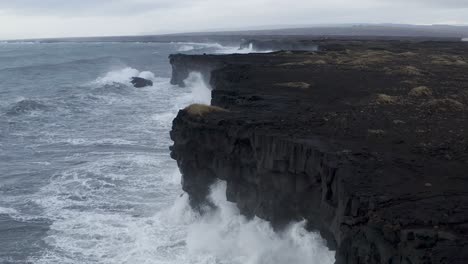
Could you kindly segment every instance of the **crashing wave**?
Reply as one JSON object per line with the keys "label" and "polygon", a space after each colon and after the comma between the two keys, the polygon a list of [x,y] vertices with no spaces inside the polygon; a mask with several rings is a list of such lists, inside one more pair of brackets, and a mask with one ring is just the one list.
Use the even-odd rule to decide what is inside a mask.
{"label": "crashing wave", "polygon": [[[325,242],[318,233],[310,233],[305,228],[305,221],[292,224],[282,232],[275,232],[269,223],[259,218],[249,220],[240,214],[236,205],[227,201],[226,196],[226,183],[221,181],[212,186],[210,198],[217,209],[210,213],[197,217],[189,224],[186,242],[189,253],[194,256],[202,256],[213,259],[217,263],[227,260],[231,263],[267,264],[276,263],[304,264],[311,263],[329,264],[334,263],[334,252],[327,249]],[[179,211],[184,214],[177,218],[183,219],[187,212]]]}
{"label": "crashing wave", "polygon": [[208,84],[204,80],[202,74],[198,72],[191,72],[186,80],[184,80],[185,86],[189,88],[188,93],[182,96],[176,100],[176,105],[178,109],[183,108],[191,104],[196,104],[194,103],[210,105],[211,103],[211,89]]}
{"label": "crashing wave", "polygon": [[108,85],[121,84],[128,86],[132,86],[131,81],[131,77],[139,77],[153,81],[156,81],[157,79],[153,73],[149,71],[144,71],[140,72],[139,70],[129,67],[127,67],[122,69],[111,71],[93,81],[92,84],[99,86],[104,86]]}
{"label": "crashing wave", "polygon": [[185,45],[181,46],[178,50],[180,52],[184,52],[191,51],[195,49],[195,47],[191,45]]}
{"label": "crashing wave", "polygon": [[223,54],[237,54],[260,53],[265,53],[272,52],[272,50],[267,50],[263,51],[255,50],[252,43],[246,47],[239,48],[239,46],[225,46],[218,43],[207,43],[185,42],[173,43],[179,45],[181,45],[178,49],[179,52],[187,52],[196,50],[197,51],[206,51],[206,53]]}

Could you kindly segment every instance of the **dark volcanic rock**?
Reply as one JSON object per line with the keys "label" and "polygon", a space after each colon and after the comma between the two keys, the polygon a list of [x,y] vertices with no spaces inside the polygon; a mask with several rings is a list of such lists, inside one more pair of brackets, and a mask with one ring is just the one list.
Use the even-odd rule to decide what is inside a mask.
{"label": "dark volcanic rock", "polygon": [[136,88],[141,88],[151,86],[153,86],[153,82],[150,80],[139,77],[132,77],[131,84]]}
{"label": "dark volcanic rock", "polygon": [[250,217],[257,216],[270,221],[278,229],[290,221],[307,219],[309,230],[319,230],[337,252],[337,264],[365,264],[468,263],[468,75],[468,44],[459,42],[330,42],[321,44],[322,52],[280,52],[267,54],[208,56],[173,56],[171,61],[176,64],[176,72],[183,65],[182,75],[205,63],[211,68],[212,104],[227,110],[209,111],[197,115],[182,109],[174,121],[171,137],[174,141],[171,154],[177,161],[183,175],[183,188],[190,194],[193,207],[204,203],[210,184],[219,179],[227,181],[227,199],[236,203],[243,214]]}
{"label": "dark volcanic rock", "polygon": [[269,51],[290,50],[314,51],[318,51],[318,44],[315,44],[313,41],[300,39],[270,39],[266,40],[247,40],[241,43],[240,48],[242,49],[251,48],[257,51]]}

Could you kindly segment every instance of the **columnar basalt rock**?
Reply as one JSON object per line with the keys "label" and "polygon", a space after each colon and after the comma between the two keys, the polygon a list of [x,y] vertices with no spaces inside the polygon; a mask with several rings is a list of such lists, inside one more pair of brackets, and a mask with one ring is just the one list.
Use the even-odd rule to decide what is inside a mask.
{"label": "columnar basalt rock", "polygon": [[[449,68],[433,62],[442,58],[452,61],[468,61],[468,45],[457,43],[380,43],[355,43],[348,49],[336,49],[325,52],[281,52],[267,54],[208,56],[174,56],[175,71],[186,65],[181,73],[198,69],[186,66],[207,62],[211,68],[212,103],[222,111],[205,111],[200,115],[182,109],[173,123],[171,156],[177,161],[183,175],[183,188],[190,196],[192,207],[200,208],[205,204],[210,185],[218,179],[227,181],[227,199],[236,203],[242,213],[249,217],[258,216],[271,222],[278,230],[291,221],[306,219],[310,230],[318,230],[335,251],[338,264],[468,263],[468,107],[468,64],[456,63]],[[413,96],[416,87],[427,87],[424,96]],[[444,100],[444,105],[434,102]]]}

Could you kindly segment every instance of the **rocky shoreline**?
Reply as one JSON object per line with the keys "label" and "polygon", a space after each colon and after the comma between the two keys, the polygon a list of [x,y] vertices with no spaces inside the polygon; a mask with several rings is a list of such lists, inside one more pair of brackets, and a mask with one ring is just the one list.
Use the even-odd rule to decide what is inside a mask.
{"label": "rocky shoreline", "polygon": [[248,217],[258,216],[271,222],[278,230],[291,221],[306,219],[310,230],[318,230],[336,252],[336,263],[406,263],[468,263],[468,74],[468,42],[321,40],[309,44],[317,46],[318,51],[283,51],[265,54],[229,55],[172,55],[170,59],[173,69],[172,83],[183,86],[183,81],[191,71],[200,71],[212,87],[212,106],[195,105],[180,111],[173,124],[171,156],[176,160],[183,175],[183,188],[190,196],[192,207],[205,204],[210,185],[218,179],[227,181],[227,199],[236,203],[242,213]]}

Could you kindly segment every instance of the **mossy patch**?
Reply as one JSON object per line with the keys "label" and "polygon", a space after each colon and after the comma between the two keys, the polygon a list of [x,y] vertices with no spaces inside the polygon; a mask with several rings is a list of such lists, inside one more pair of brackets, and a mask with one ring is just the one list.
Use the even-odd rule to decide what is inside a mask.
{"label": "mossy patch", "polygon": [[419,86],[419,87],[412,88],[408,94],[409,96],[414,97],[429,97],[433,94],[431,89],[425,86]]}
{"label": "mossy patch", "polygon": [[302,82],[289,82],[285,83],[279,83],[275,85],[277,86],[286,87],[300,89],[308,89],[312,86],[308,83]]}
{"label": "mossy patch", "polygon": [[430,62],[433,64],[439,65],[454,66],[461,66],[468,65],[468,64],[463,57],[458,56],[440,55],[434,55],[432,56],[431,57],[432,61]]}
{"label": "mossy patch", "polygon": [[356,54],[353,54],[356,56],[347,62],[352,65],[356,65],[377,64],[381,64],[389,61],[393,58],[394,54],[392,52],[386,51],[368,51],[364,52],[360,52]]}
{"label": "mossy patch", "polygon": [[295,62],[285,63],[277,65],[280,66],[301,66],[318,65],[323,65],[328,63],[325,60],[321,59],[314,60],[310,59],[307,60]]}
{"label": "mossy patch", "polygon": [[205,105],[201,104],[192,104],[184,109],[189,115],[194,116],[203,116],[210,113],[217,112],[227,112],[229,111],[225,109],[220,107],[214,106]]}
{"label": "mossy patch", "polygon": [[383,69],[386,74],[391,75],[404,75],[414,77],[423,75],[423,73],[421,70],[414,66],[403,66],[401,67],[396,68],[392,67],[393,68],[388,67],[384,67]]}
{"label": "mossy patch", "polygon": [[418,55],[417,53],[413,52],[405,52],[398,54],[398,55],[406,57],[410,57]]}
{"label": "mossy patch", "polygon": [[376,98],[375,100],[377,104],[385,105],[389,105],[398,103],[399,99],[400,98],[396,96],[392,96],[384,94],[377,94]]}
{"label": "mossy patch", "polygon": [[446,98],[444,99],[434,99],[424,103],[421,106],[425,109],[431,112],[455,112],[462,111],[465,109],[465,105],[462,103],[458,101],[453,99]]}
{"label": "mossy patch", "polygon": [[417,76],[422,75],[421,71],[416,67],[412,66],[403,66],[399,71],[400,73],[408,75],[413,75]]}

